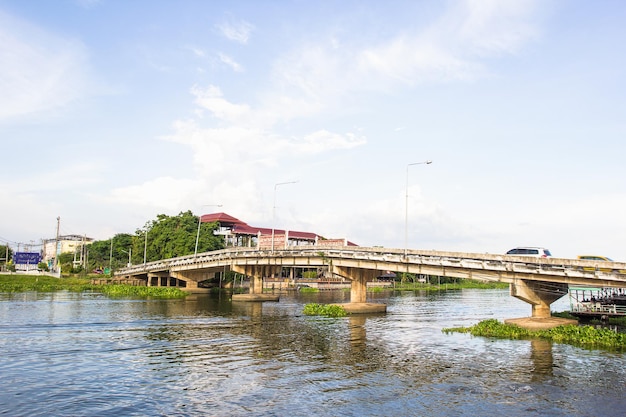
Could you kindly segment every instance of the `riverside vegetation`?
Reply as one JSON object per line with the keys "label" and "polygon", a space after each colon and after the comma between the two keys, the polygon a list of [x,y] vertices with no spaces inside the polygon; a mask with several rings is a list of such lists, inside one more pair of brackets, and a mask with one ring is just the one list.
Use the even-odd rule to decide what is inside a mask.
{"label": "riverside vegetation", "polygon": [[102,293],[110,297],[169,298],[182,298],[188,294],[178,288],[170,287],[156,287],[134,286],[123,284],[101,285],[91,284],[90,280],[85,278],[58,278],[47,276],[7,275],[0,275],[0,292],[12,293],[33,291],[40,292],[52,292],[64,290],[75,292],[84,292],[89,291]]}

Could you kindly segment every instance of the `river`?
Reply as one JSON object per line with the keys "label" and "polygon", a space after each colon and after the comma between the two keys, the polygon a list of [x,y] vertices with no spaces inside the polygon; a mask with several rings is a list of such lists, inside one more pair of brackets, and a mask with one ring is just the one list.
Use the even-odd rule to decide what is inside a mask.
{"label": "river", "polygon": [[[626,355],[545,342],[475,338],[465,334],[443,334],[441,328],[472,325],[483,319],[525,317],[530,315],[530,306],[510,296],[507,290],[459,290],[431,294],[415,292],[369,294],[371,301],[388,303],[388,313],[335,319],[302,315],[304,304],[348,301],[349,293],[283,294],[279,302],[254,303],[230,301],[227,295],[193,295],[185,300],[144,300],[110,299],[96,293],[75,294],[71,292],[0,294],[0,414],[8,416],[438,416],[611,416],[626,415]],[[568,308],[566,297],[552,306],[559,312]]]}

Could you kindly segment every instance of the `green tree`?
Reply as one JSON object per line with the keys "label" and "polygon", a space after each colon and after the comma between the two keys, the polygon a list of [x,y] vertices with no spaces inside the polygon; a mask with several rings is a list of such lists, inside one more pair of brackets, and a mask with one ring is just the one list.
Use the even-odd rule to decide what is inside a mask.
{"label": "green tree", "polygon": [[83,270],[82,265],[74,265],[75,253],[71,252],[65,252],[58,255],[58,264],[61,268],[61,272],[65,274],[78,273]]}
{"label": "green tree", "polygon": [[199,236],[198,234],[198,224],[199,218],[190,211],[185,211],[176,216],[168,216],[160,213],[155,220],[149,221],[141,228],[136,230],[134,234],[117,234],[111,239],[93,242],[89,247],[89,262],[90,270],[109,267],[116,269],[123,267],[128,263],[130,254],[132,264],[139,264],[144,262],[144,250],[146,262],[193,254],[195,250],[196,239],[198,235],[198,253],[225,248],[222,236],[215,236],[214,231],[220,226],[216,223],[201,223]]}
{"label": "green tree", "polygon": [[[167,216],[163,214],[158,215],[156,220],[151,223],[148,232],[148,259],[153,260],[189,255],[194,253],[198,227],[199,218],[190,211],[182,212],[177,216]],[[224,247],[223,239],[219,236],[213,235],[218,226],[218,223],[201,223],[198,244],[198,252],[218,250]],[[137,239],[135,246],[141,250],[140,254],[143,258],[143,248],[145,243],[143,239]],[[139,237],[145,236],[143,230],[138,230],[135,234]]]}
{"label": "green tree", "polygon": [[[13,250],[7,245],[0,245],[0,259],[3,264],[9,262],[13,257]],[[7,247],[8,249],[8,259],[5,259],[7,255]]]}
{"label": "green tree", "polygon": [[129,252],[134,252],[132,248],[134,237],[126,233],[120,233],[110,239],[101,241],[96,241],[90,244],[88,249],[89,271],[96,269],[103,269],[108,268],[117,269],[127,265],[129,258]]}

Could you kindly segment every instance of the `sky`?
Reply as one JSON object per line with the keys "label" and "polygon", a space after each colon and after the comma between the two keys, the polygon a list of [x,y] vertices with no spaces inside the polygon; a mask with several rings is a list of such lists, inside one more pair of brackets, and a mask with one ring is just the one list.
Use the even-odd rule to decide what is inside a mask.
{"label": "sky", "polygon": [[328,238],[344,238],[363,246],[501,254],[518,245],[547,247],[555,257],[573,258],[580,254],[604,255],[626,262],[626,47],[626,4],[620,0],[457,0],[227,1],[179,0],[0,0],[0,244],[36,245],[60,232],[106,240],[119,233],[133,233],[160,214],[175,216],[190,209],[195,215],[224,212],[253,226],[312,232]]}

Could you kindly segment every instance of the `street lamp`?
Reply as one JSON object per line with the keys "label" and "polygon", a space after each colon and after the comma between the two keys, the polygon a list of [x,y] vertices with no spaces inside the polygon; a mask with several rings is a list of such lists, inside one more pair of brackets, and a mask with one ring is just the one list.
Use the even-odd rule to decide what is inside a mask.
{"label": "street lamp", "polygon": [[[194,256],[195,258],[197,255],[198,246],[200,230],[201,223],[201,219],[202,215],[199,216],[199,217],[197,233],[195,245]],[[217,205],[203,205],[200,207],[222,207],[221,203]]]}
{"label": "street lamp", "polygon": [[129,251],[126,251],[122,249],[120,249],[121,252],[128,253],[129,257],[129,259],[127,267],[129,267],[133,264],[131,263],[132,253],[132,246],[130,246],[129,249]]}
{"label": "street lamp", "polygon": [[275,219],[276,199],[277,187],[281,185],[292,184],[299,182],[297,181],[288,181],[290,182],[286,182],[276,183],[274,187],[274,194],[273,209],[272,226],[271,247],[271,251],[273,254],[274,250],[274,246],[275,226]]}
{"label": "street lamp", "polygon": [[415,165],[426,164],[430,164],[433,162],[430,160],[420,162],[412,163],[407,164],[406,171],[406,184],[405,207],[405,259],[408,255],[408,199],[409,193],[408,195],[409,181],[409,167]]}
{"label": "street lamp", "polygon": [[148,229],[146,225],[145,233],[144,250],[144,259],[143,261],[144,265],[144,269],[146,264],[147,258],[147,247]]}

